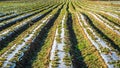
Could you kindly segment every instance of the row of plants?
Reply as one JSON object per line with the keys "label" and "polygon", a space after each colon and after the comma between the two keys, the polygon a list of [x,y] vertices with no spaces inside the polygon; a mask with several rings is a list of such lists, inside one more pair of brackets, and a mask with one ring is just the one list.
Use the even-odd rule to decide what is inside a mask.
{"label": "row of plants", "polygon": [[[101,15],[108,20],[111,22],[116,25],[119,26],[118,22],[119,23],[119,19],[118,19],[119,17],[117,17],[117,16],[120,16],[114,12],[112,12],[108,10],[108,11],[105,11],[105,10],[100,10],[98,11],[98,10],[96,10],[98,7],[95,8],[94,6],[93,8],[90,8],[91,6],[88,6],[88,3],[86,3],[86,6],[84,6],[83,2],[80,3],[76,3],[77,5],[83,9],[88,11],[92,11],[93,12],[99,13]],[[109,13],[112,14],[112,16],[106,13]],[[80,4],[79,6],[78,4]],[[113,10],[113,7],[112,10]],[[83,5],[82,4],[83,4]],[[109,8],[109,7],[108,8]],[[105,8],[106,9],[106,8]],[[117,15],[117,16],[116,16]],[[114,17],[113,17],[114,16]],[[116,17],[115,16],[116,16]]]}
{"label": "row of plants", "polygon": [[[72,65],[70,53],[70,46],[71,46],[68,34],[67,26],[66,22],[67,24],[67,19],[66,10],[67,6],[66,8],[67,4],[67,2],[64,9],[63,7],[63,11],[59,17],[61,17],[62,17],[62,21],[61,21],[59,25],[58,23],[58,27],[57,27],[55,36],[53,44],[51,51],[50,60],[50,66],[48,67],[52,68],[51,67],[53,68],[60,67],[65,67],[72,68]],[[61,18],[59,19],[60,21]]]}
{"label": "row of plants", "polygon": [[[68,15],[69,17],[68,12],[69,7],[67,6],[70,6],[70,2],[68,2],[67,5],[66,10],[65,23],[62,25],[64,25],[65,33],[65,37],[64,41],[65,45],[64,47],[65,55],[63,59],[64,62],[66,66],[70,66],[68,67],[73,68],[74,67],[72,61],[72,56],[70,52],[71,48],[71,43],[69,33],[68,24],[67,26],[68,22]],[[72,6],[72,1],[71,4]],[[73,7],[73,9],[74,9],[74,8]]]}
{"label": "row of plants", "polygon": [[[84,23],[84,27],[83,27],[86,34],[89,39],[99,52],[101,56],[104,60],[108,67],[111,67],[115,65],[116,64],[108,64],[112,61],[116,61],[119,60],[120,57],[119,56],[118,50],[117,52],[115,49],[111,48],[110,44],[109,46],[110,43],[105,41],[100,37],[98,35],[94,30],[91,26],[90,28],[90,25],[88,25],[90,21],[87,17],[83,17],[83,15],[81,15],[82,21],[80,21]],[[119,58],[114,58],[117,57]],[[85,24],[86,22],[86,26]]]}
{"label": "row of plants", "polygon": [[[105,27],[105,25],[101,23],[98,24],[104,25],[104,27],[103,26],[99,26],[96,22],[98,22],[98,20],[95,19],[92,17],[92,18],[90,18],[92,20],[93,19],[96,20],[96,22],[94,22],[96,24],[96,27],[98,27],[100,30],[104,30],[102,32],[100,31],[100,33],[102,33],[102,36],[104,34],[104,38],[107,38],[109,42],[111,42],[112,45],[114,48],[119,50],[118,46],[119,46],[119,42],[118,41],[120,40],[118,39],[119,35],[116,34],[115,32],[111,31],[107,27]],[[86,15],[87,13],[85,13],[85,10],[80,10],[81,12],[84,12]],[[106,32],[109,32],[109,34],[108,33],[106,34]],[[113,36],[116,36],[116,38],[114,37]],[[111,40],[111,37],[112,37],[112,40]],[[107,29],[106,31],[105,29]],[[107,35],[109,35],[108,37]],[[115,40],[113,41],[113,39]],[[107,30],[109,30],[107,31]],[[111,34],[111,33],[113,33]],[[110,37],[110,36],[112,36]],[[89,11],[88,12],[89,12]],[[99,27],[98,26],[99,26]],[[102,27],[102,28],[101,28]],[[99,32],[99,31],[98,31]],[[104,33],[105,33],[105,34]],[[114,35],[113,35],[114,34]],[[116,43],[115,43],[116,42]]]}
{"label": "row of plants", "polygon": [[[113,32],[119,35],[120,35],[120,34],[119,30],[117,30],[111,26],[109,26],[111,25],[106,22],[104,21],[106,20],[101,20],[100,16],[94,13],[90,12],[88,13],[90,14],[98,21],[105,26],[107,27],[105,28],[107,28]],[[103,18],[102,17],[102,19],[103,19]],[[119,27],[118,26],[118,28],[119,28]]]}
{"label": "row of plants", "polygon": [[[70,33],[71,40],[72,42],[71,53],[73,61],[73,66],[77,67],[76,68],[78,67],[91,68],[95,67],[96,68],[100,66],[106,68],[107,68],[106,64],[104,62],[99,54],[99,53],[89,40],[85,34],[82,28],[79,23],[79,20],[82,20],[78,18],[78,15],[76,15],[76,12],[80,11],[78,10],[75,11],[71,10],[73,11],[69,10],[72,12],[74,13],[70,15],[73,17],[71,17],[72,21],[72,23],[70,20],[69,23],[71,22],[71,24],[68,24],[69,25]],[[73,4],[75,7],[76,7],[75,5]],[[74,8],[76,9],[78,8]]]}
{"label": "row of plants", "polygon": [[[119,52],[112,47],[111,47],[111,42],[109,41],[106,42],[106,40],[104,40],[107,44],[110,44],[110,45],[107,46],[110,46],[110,48],[112,48],[113,51],[115,51],[117,53],[117,55],[119,55]],[[108,48],[102,48],[102,52],[107,53],[108,54],[109,53],[110,54],[110,50]],[[85,10],[81,9],[81,7],[76,7],[76,4],[74,4],[77,9],[78,10],[82,12],[85,13]],[[94,37],[94,35],[92,35],[93,34],[93,32],[89,33],[94,40],[97,40],[97,38]],[[90,30],[87,29],[87,30],[89,32]],[[85,27],[85,25],[83,25]],[[95,28],[99,32],[97,29]],[[94,32],[96,32],[95,30]],[[113,44],[112,45],[113,46]],[[78,6],[78,5],[77,5]],[[87,10],[88,11],[88,10]],[[86,19],[87,20],[87,19]],[[98,33],[99,34],[99,33]],[[99,40],[99,39],[98,39]],[[110,43],[109,42],[110,42]],[[117,48],[117,47],[116,47]],[[114,52],[113,52],[114,53]],[[115,54],[114,54],[115,55]],[[117,59],[117,58],[116,58]],[[119,64],[118,65],[119,65]]]}
{"label": "row of plants", "polygon": [[2,13],[1,12],[0,17],[3,17],[9,15],[14,14],[14,12],[9,12],[11,13]]}
{"label": "row of plants", "polygon": [[41,9],[48,6],[49,5],[44,4],[46,5],[40,5],[39,8],[37,7],[31,10],[27,10],[22,12],[23,13],[13,14],[8,15],[1,17],[0,16],[0,21],[2,24],[2,21],[11,19],[12,18],[19,17],[17,16],[23,15],[28,13],[33,12],[37,10]]}
{"label": "row of plants", "polygon": [[[58,23],[57,22],[59,21],[56,21],[57,17],[58,17],[63,6],[63,3],[62,5],[52,11],[54,12],[50,13],[54,15],[53,16],[50,20],[47,25],[45,25],[43,29],[42,29],[37,37],[33,43],[31,43],[30,48],[29,50],[25,52],[25,54],[20,62],[18,62],[16,67],[18,68],[21,67],[27,68],[30,67],[34,68],[39,67],[43,68],[48,67],[49,61],[49,54],[52,44],[54,37],[55,30]],[[29,60],[31,62],[26,62]],[[25,63],[26,66],[24,66]],[[54,23],[55,22],[57,23]]]}
{"label": "row of plants", "polygon": [[109,25],[107,26],[113,29],[113,30],[118,31],[119,34],[120,30],[120,27],[117,25],[116,25],[112,22],[106,19],[102,16],[98,14],[96,14],[98,18],[99,18],[106,24],[104,25]]}
{"label": "row of plants", "polygon": [[99,12],[100,15],[104,17],[104,18],[109,20],[111,22],[117,26],[119,26],[120,28],[120,23],[119,25],[120,21],[120,20],[109,15],[105,13],[101,12]]}
{"label": "row of plants", "polygon": [[[16,25],[14,25],[8,28],[9,31],[5,34],[5,38],[3,35],[3,38],[5,39],[1,40],[0,44],[1,42],[1,49],[7,46],[9,43],[10,42],[13,40],[26,29],[30,27],[32,25],[37,21],[40,19],[41,19],[51,12],[53,10],[51,9],[57,8],[58,5],[54,6],[54,7],[49,9],[42,12],[42,16],[41,13],[39,13],[36,15],[23,21],[24,22],[16,23]],[[4,31],[8,31],[6,30],[8,29],[4,30]],[[19,28],[18,29],[18,27],[19,27]],[[14,28],[14,29],[13,30],[13,28]]]}
{"label": "row of plants", "polygon": [[[41,28],[42,29],[45,25],[48,24],[48,22],[47,19],[43,20],[42,21],[40,20],[40,21],[38,21],[38,22],[36,21],[37,23],[33,24],[31,27],[26,30],[21,34],[15,40],[10,43],[10,45],[12,45],[11,50],[6,53],[6,52],[4,56],[8,55],[8,57],[9,57],[10,54],[11,54],[15,52],[15,50],[13,50],[19,48],[18,46],[22,46],[23,45],[23,43],[25,43],[23,47],[21,47],[21,49],[18,54],[15,54],[15,56],[10,59],[8,61],[13,62],[13,63],[17,61],[19,61],[19,57],[21,55],[21,52],[23,52],[26,51],[26,48],[28,48],[28,46],[30,45],[31,42],[35,42],[33,41],[34,39],[38,34]],[[32,37],[31,38],[29,38],[30,35],[32,34]],[[42,24],[40,22],[46,23],[45,24]],[[8,68],[11,64],[8,65]],[[29,39],[27,39],[28,37]],[[15,45],[13,45],[15,43]],[[5,67],[7,67],[6,65]],[[36,30],[34,31],[34,30]],[[16,42],[16,41],[18,41]],[[19,45],[17,46],[17,45]],[[6,64],[6,62],[5,63]],[[51,16],[51,15],[50,15]],[[48,18],[49,18],[49,17]],[[35,18],[36,19],[36,18]],[[47,23],[46,22],[47,22]],[[40,25],[39,24],[40,24]],[[39,26],[38,25],[39,25]],[[31,33],[32,32],[32,33]],[[19,40],[18,39],[19,39]],[[27,40],[26,40],[27,39]],[[15,46],[15,47],[14,46]],[[14,48],[13,47],[14,47]],[[10,54],[9,53],[10,53]],[[8,54],[9,54],[9,55]],[[14,54],[13,54],[14,55]],[[3,55],[2,55],[3,56]],[[7,58],[8,59],[8,58]]]}
{"label": "row of plants", "polygon": [[[106,37],[109,40],[109,42],[113,42],[111,43],[113,47],[115,45],[115,48],[117,48],[119,51],[118,46],[119,46],[119,42],[118,41],[120,40],[118,39],[119,35],[116,35],[116,33],[114,32],[109,30],[109,29],[104,26],[105,27],[101,26],[101,27],[97,27],[104,31],[103,32],[105,33],[105,32],[108,32],[109,31],[109,32],[112,32],[112,34],[110,33],[109,34],[105,34],[106,36],[109,35],[108,37]],[[98,24],[96,22],[98,22],[98,20],[96,20],[96,22],[94,22],[96,24],[96,26],[98,26]],[[111,35],[112,38],[112,40],[111,40],[110,35]],[[116,38],[112,36],[118,36]],[[82,12],[86,12],[84,10],[83,11],[81,10]],[[104,25],[101,22],[100,24]],[[108,29],[108,31],[104,29]],[[117,42],[114,44],[114,42]],[[103,27],[102,29],[101,27]],[[112,41],[114,39],[114,41]],[[93,18],[90,18],[93,19]],[[111,34],[109,35],[109,34]],[[88,12],[89,12],[89,11]],[[95,19],[94,19],[95,20]],[[114,35],[113,35],[114,34]]]}
{"label": "row of plants", "polygon": [[[42,8],[39,10],[37,10],[33,12],[27,13],[29,14],[24,14],[15,18],[13,18],[9,20],[4,21],[0,24],[3,24],[0,26],[0,30],[2,30],[13,25],[26,19],[39,13],[45,10],[46,10],[46,8]],[[53,5],[52,5],[47,8],[53,7],[55,6]]]}
{"label": "row of plants", "polygon": [[[107,39],[110,42],[109,40],[113,41],[112,43],[114,43],[115,44],[115,46],[113,45],[112,46],[116,49],[116,47],[119,47],[120,46],[120,42],[119,42],[120,41],[120,38],[119,38],[120,36],[117,34],[109,29],[110,29],[105,26],[104,24],[101,24],[101,22],[100,22],[94,18],[92,15],[89,14],[89,13],[86,13],[86,15],[88,15],[89,18],[90,18],[91,21],[91,20],[94,26],[96,26],[101,31],[101,33],[103,33],[104,35],[103,37],[105,36],[107,36],[109,39]],[[117,48],[118,49],[118,48]]]}
{"label": "row of plants", "polygon": [[[79,4],[86,9],[94,11],[100,11],[111,12],[115,13],[115,11],[119,9],[119,7],[111,6],[106,6],[99,4],[95,5],[97,4],[94,2],[78,2],[78,4]],[[101,1],[97,2],[100,3],[100,2]]]}
{"label": "row of plants", "polygon": [[[45,41],[46,44],[43,45],[43,47],[42,47],[41,51],[38,53],[39,54],[37,57],[39,58],[37,59],[33,62],[33,67],[36,68],[36,65],[37,67],[41,67],[41,68],[48,67],[49,66],[49,62],[50,62],[50,52],[52,50],[53,41],[54,41],[55,34],[57,27],[60,24],[60,21],[59,20],[61,20],[62,18],[64,16],[62,15],[62,9],[65,7],[63,5],[59,8],[59,12],[57,10],[58,16],[54,22],[53,26],[50,31],[52,31],[52,33],[50,32],[51,33],[51,35],[49,33],[48,36]],[[55,61],[52,62],[52,67],[54,68],[55,67],[60,63],[58,62],[60,60],[58,54],[57,54],[58,50],[55,51],[56,56],[54,57]],[[45,56],[43,61],[44,61],[44,63],[40,63],[40,64],[38,64],[41,60],[38,61],[38,59],[40,59],[41,58],[42,59],[42,55],[43,53],[42,52],[45,52],[46,53],[46,56]],[[44,64],[44,66],[41,66],[41,64],[43,65]],[[52,38],[49,40],[49,38]],[[58,40],[58,42],[61,42]],[[50,41],[48,42],[48,41]],[[46,49],[48,49],[46,50]],[[54,35],[53,34],[54,34]],[[50,36],[49,36],[50,35]],[[51,37],[50,36],[51,36]],[[46,66],[45,66],[46,65]]]}
{"label": "row of plants", "polygon": [[[39,22],[35,24],[26,30],[20,35],[16,38],[16,40],[13,41],[10,43],[9,44],[11,44],[15,42],[16,44],[12,45],[11,49],[10,47],[8,51],[5,52],[2,54],[2,58],[4,58],[5,60],[3,61],[3,67],[9,67],[13,65],[12,62],[15,63],[16,61],[19,61],[19,57],[21,55],[21,52],[23,52],[29,46],[29,43],[31,43],[34,38],[36,34],[35,34],[37,30],[39,30],[40,29],[40,25],[39,24],[42,24]],[[34,29],[37,27],[39,27],[38,29],[36,29],[36,31],[33,32]],[[13,53],[16,52],[15,55]],[[11,56],[13,55],[13,57],[10,57]],[[5,62],[8,61],[9,63]],[[17,50],[17,48],[20,48]],[[17,40],[18,38],[19,40]],[[7,57],[6,59],[5,57]],[[6,64],[5,66],[4,64]],[[16,41],[18,41],[16,42]],[[11,55],[9,56],[9,55]],[[39,26],[38,25],[39,25]],[[9,46],[9,45],[8,45]],[[7,48],[7,47],[6,47]],[[10,57],[10,58],[9,57]],[[10,64],[9,64],[10,63]],[[6,66],[7,65],[7,66]]]}
{"label": "row of plants", "polygon": [[[0,7],[1,9],[0,10],[1,12],[3,12],[3,13],[11,13],[11,12],[14,12],[14,13],[20,13],[23,12],[23,11],[35,9],[33,9],[38,7],[39,8],[40,7],[40,4],[43,5],[43,3],[37,2],[36,4],[34,1],[33,3],[21,3],[22,2],[14,3],[14,2],[2,2],[0,3]],[[44,4],[45,4],[45,3]]]}

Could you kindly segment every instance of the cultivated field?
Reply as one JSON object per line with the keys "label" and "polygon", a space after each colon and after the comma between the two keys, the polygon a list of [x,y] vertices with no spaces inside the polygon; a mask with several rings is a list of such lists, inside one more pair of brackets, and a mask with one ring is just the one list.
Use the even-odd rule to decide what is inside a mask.
{"label": "cultivated field", "polygon": [[49,1],[41,0],[34,0],[36,1],[30,0],[29,2],[26,0],[13,0],[9,1],[9,0],[6,1],[2,0],[1,2],[0,0],[0,68],[120,68],[120,1],[91,1],[69,0],[47,0]]}

